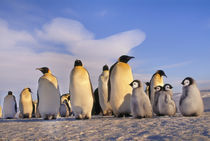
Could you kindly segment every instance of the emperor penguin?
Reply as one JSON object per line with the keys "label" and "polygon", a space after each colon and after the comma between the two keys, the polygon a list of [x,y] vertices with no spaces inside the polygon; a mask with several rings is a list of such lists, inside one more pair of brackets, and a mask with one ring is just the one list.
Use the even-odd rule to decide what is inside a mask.
{"label": "emperor penguin", "polygon": [[5,96],[3,106],[3,117],[9,119],[14,118],[17,112],[17,106],[16,99],[12,92],[10,91],[9,91],[7,96]]}
{"label": "emperor penguin", "polygon": [[153,108],[154,103],[155,91],[154,87],[155,88],[157,86],[163,86],[164,85],[163,76],[167,77],[164,71],[162,70],[157,70],[155,74],[154,73],[150,81],[150,84],[149,89],[150,87],[149,92],[149,97]]}
{"label": "emperor penguin", "polygon": [[98,82],[98,86],[99,102],[103,112],[104,117],[105,116],[111,116],[112,114],[112,108],[110,104],[110,102],[108,102],[108,88],[109,72],[109,67],[106,65],[103,66],[103,71],[101,75],[99,77]]}
{"label": "emperor penguin", "polygon": [[114,114],[116,117],[129,116],[130,116],[131,111],[130,108],[130,100],[132,91],[132,87],[129,86],[130,82],[134,81],[133,80],[133,76],[131,68],[128,63],[128,61],[135,57],[124,55],[122,55],[115,64],[111,66],[110,71],[108,86],[108,102],[109,100]]}
{"label": "emperor penguin", "polygon": [[0,105],[0,118],[2,118],[2,109]]}
{"label": "emperor penguin", "polygon": [[98,88],[96,88],[93,94],[93,99],[94,101],[92,111],[92,115],[98,115],[102,113],[102,110],[100,105],[99,100]]}
{"label": "emperor penguin", "polygon": [[182,94],[180,98],[179,105],[179,109],[182,115],[185,116],[199,116],[203,113],[204,109],[204,106],[202,98],[200,94],[200,91],[197,86],[196,82],[193,78],[189,77],[186,77],[182,82],[181,84],[183,85],[182,92]]}
{"label": "emperor penguin", "polygon": [[73,114],[74,114],[76,119],[91,119],[91,113],[93,105],[93,92],[92,85],[90,79],[90,77],[88,71],[84,68],[82,63],[81,60],[75,60],[74,67],[71,72],[70,75],[70,86],[71,94],[72,108]]}
{"label": "emperor penguin", "polygon": [[60,113],[61,117],[66,117],[71,116],[72,112],[72,110],[70,100],[70,95],[68,92],[67,94],[63,94],[61,97],[61,98]]}
{"label": "emperor penguin", "polygon": [[131,112],[133,117],[135,118],[139,118],[152,117],[152,108],[149,98],[146,94],[144,90],[143,83],[139,80],[134,80],[130,85],[133,89],[131,99]]}
{"label": "emperor penguin", "polygon": [[146,82],[145,85],[146,83],[145,93],[149,96],[150,83],[151,82]]}
{"label": "emperor penguin", "polygon": [[38,100],[38,109],[42,118],[45,119],[56,119],[58,115],[59,111],[60,103],[60,93],[57,79],[56,78],[47,67],[43,67],[41,68],[37,68],[37,70],[40,70],[43,74],[44,75],[40,77],[38,81],[38,90],[37,94]]}
{"label": "emperor penguin", "polygon": [[163,92],[162,90],[161,92],[158,99],[158,105],[159,115],[163,115],[174,116],[176,113],[176,107],[175,102],[172,98],[173,94],[172,89],[173,87],[169,84],[165,84],[163,88]]}
{"label": "emperor penguin", "polygon": [[154,88],[155,90],[154,102],[153,107],[153,111],[156,115],[160,115],[159,109],[158,106],[158,102],[160,94],[163,92],[163,87],[161,86],[157,86]]}
{"label": "emperor penguin", "polygon": [[24,118],[30,118],[32,117],[33,107],[32,96],[31,94],[32,92],[30,88],[27,88],[23,89],[20,95],[19,104],[19,108],[21,117]]}

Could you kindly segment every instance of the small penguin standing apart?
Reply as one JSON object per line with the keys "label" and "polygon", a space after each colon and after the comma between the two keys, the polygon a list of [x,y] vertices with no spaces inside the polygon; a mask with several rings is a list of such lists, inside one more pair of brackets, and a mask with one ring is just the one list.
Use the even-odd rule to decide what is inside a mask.
{"label": "small penguin standing apart", "polygon": [[109,67],[106,65],[103,66],[103,71],[101,75],[99,76],[98,83],[98,88],[99,98],[99,102],[103,112],[103,115],[107,116],[105,115],[107,115],[111,116],[112,114],[112,109],[110,103],[108,101],[108,88],[109,72]]}
{"label": "small penguin standing apart", "polygon": [[38,107],[41,117],[45,119],[56,119],[59,112],[60,102],[60,94],[59,89],[58,82],[56,78],[47,67],[44,67],[36,69],[39,70],[43,73],[43,76],[39,78],[38,85],[38,90],[37,94],[38,100]]}
{"label": "small penguin standing apart", "polygon": [[70,74],[70,86],[72,106],[73,115],[74,114],[76,119],[90,119],[91,117],[91,113],[93,105],[93,94],[92,85],[90,79],[90,77],[88,71],[84,68],[82,63],[80,60],[76,60],[74,64],[74,68],[72,70]]}
{"label": "small penguin standing apart", "polygon": [[131,68],[127,62],[134,57],[129,56],[125,55],[122,55],[115,64],[111,66],[110,72],[108,86],[108,99],[110,102],[113,112],[116,117],[128,116],[131,112],[130,107],[130,101],[132,90],[132,88],[128,85],[133,81],[133,77]]}
{"label": "small penguin standing apart", "polygon": [[174,100],[172,98],[173,94],[172,89],[173,87],[169,84],[165,84],[162,91],[160,93],[158,100],[158,105],[159,115],[163,115],[174,116],[176,112],[176,106]]}
{"label": "small penguin standing apart", "polygon": [[67,117],[71,115],[72,114],[72,110],[70,100],[70,95],[68,92],[67,94],[63,94],[61,97],[61,101],[60,110],[59,109],[60,113],[60,116],[63,117]]}
{"label": "small penguin standing apart", "polygon": [[155,94],[153,107],[153,111],[156,115],[160,115],[158,106],[158,102],[160,94],[163,92],[163,87],[161,86],[157,86],[153,89],[155,89]]}
{"label": "small penguin standing apart", "polygon": [[182,94],[180,98],[179,105],[179,109],[182,115],[185,116],[199,116],[203,113],[204,109],[203,101],[201,96],[200,93],[199,88],[198,90],[197,85],[194,79],[190,77],[188,77],[184,79],[181,84],[183,85],[182,92]]}
{"label": "small penguin standing apart", "polygon": [[146,94],[143,87],[143,83],[139,80],[134,80],[130,85],[133,89],[131,99],[131,112],[133,117],[136,118],[152,117],[152,108],[149,98]]}
{"label": "small penguin standing apart", "polygon": [[152,77],[150,81],[150,83],[149,96],[152,106],[154,105],[155,89],[153,89],[157,86],[163,86],[164,84],[163,80],[163,76],[167,77],[165,74],[165,72],[161,70],[158,70]]}
{"label": "small penguin standing apart", "polygon": [[33,109],[33,105],[31,93],[31,89],[30,88],[27,88],[23,89],[20,95],[19,104],[19,106],[21,117],[26,118],[31,118],[32,116]]}
{"label": "small penguin standing apart", "polygon": [[4,118],[9,118],[7,119],[14,118],[17,112],[17,108],[16,99],[14,95],[13,95],[11,91],[9,91],[7,96],[4,98],[3,109],[3,114]]}

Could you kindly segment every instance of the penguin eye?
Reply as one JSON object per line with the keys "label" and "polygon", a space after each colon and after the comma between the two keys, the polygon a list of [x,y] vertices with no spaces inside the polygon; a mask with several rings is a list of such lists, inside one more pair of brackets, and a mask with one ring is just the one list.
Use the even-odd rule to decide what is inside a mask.
{"label": "penguin eye", "polygon": [[137,88],[138,87],[138,83],[137,82],[133,82],[133,88]]}
{"label": "penguin eye", "polygon": [[170,86],[168,84],[165,88],[165,90],[170,90]]}
{"label": "penguin eye", "polygon": [[160,87],[156,87],[155,91],[156,89],[156,91],[160,91],[161,88]]}
{"label": "penguin eye", "polygon": [[188,86],[190,83],[190,81],[189,80],[185,80],[184,82],[184,86]]}

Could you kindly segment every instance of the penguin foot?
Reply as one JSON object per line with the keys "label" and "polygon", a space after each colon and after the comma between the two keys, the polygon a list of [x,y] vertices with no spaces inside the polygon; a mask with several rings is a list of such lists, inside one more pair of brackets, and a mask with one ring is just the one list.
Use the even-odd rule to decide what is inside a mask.
{"label": "penguin foot", "polygon": [[44,120],[50,120],[54,117],[51,115],[50,115],[46,114],[44,117]]}
{"label": "penguin foot", "polygon": [[82,119],[82,115],[80,114],[76,116],[75,115],[75,119],[80,120]]}

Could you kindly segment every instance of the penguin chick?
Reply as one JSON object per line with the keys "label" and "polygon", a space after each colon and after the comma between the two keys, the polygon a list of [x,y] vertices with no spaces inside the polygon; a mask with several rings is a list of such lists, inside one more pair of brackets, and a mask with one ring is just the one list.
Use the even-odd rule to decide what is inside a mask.
{"label": "penguin chick", "polygon": [[203,113],[204,109],[204,106],[202,98],[200,94],[200,92],[197,86],[196,82],[193,78],[189,77],[188,77],[184,79],[181,84],[183,85],[182,92],[182,94],[180,98],[179,105],[179,109],[182,115],[185,116],[199,116]]}
{"label": "penguin chick", "polygon": [[84,68],[82,63],[81,60],[76,60],[74,64],[74,68],[72,70],[70,74],[70,85],[69,90],[71,90],[71,94],[72,108],[73,114],[74,114],[76,119],[91,119],[91,113],[93,105],[93,92],[92,85],[90,79],[90,77],[88,71]]}
{"label": "penguin chick", "polygon": [[173,87],[169,84],[165,84],[163,88],[163,90],[160,94],[158,100],[158,106],[159,114],[162,115],[174,116],[176,112],[176,106],[174,100],[172,98],[173,94],[172,89]]}
{"label": "penguin chick", "polygon": [[32,92],[30,88],[27,88],[23,89],[20,95],[19,104],[19,106],[21,117],[26,118],[30,118],[32,117],[33,107],[32,97],[31,94]]}
{"label": "penguin chick", "polygon": [[149,96],[152,106],[154,105],[155,90],[153,89],[157,86],[163,86],[164,84],[163,80],[163,76],[167,77],[164,71],[163,70],[160,70],[156,71],[156,72],[152,77],[150,81],[150,83]]}
{"label": "penguin chick", "polygon": [[133,80],[133,76],[131,68],[128,63],[128,61],[135,57],[124,55],[122,55],[115,64],[111,66],[110,72],[108,86],[108,102],[109,100],[113,111],[113,112],[116,117],[129,116],[130,116],[131,111],[130,106],[130,101],[132,90],[132,89],[129,85]]}
{"label": "penguin chick", "polygon": [[153,107],[153,111],[156,115],[160,115],[159,109],[158,106],[158,100],[160,95],[163,91],[163,87],[161,86],[157,86],[153,89],[155,89],[155,94]]}
{"label": "penguin chick", "polygon": [[61,97],[61,105],[64,104],[68,107],[66,107],[67,109],[69,114],[66,116],[71,116],[72,114],[72,110],[70,98],[70,93],[65,93],[67,94],[63,94]]}
{"label": "penguin chick", "polygon": [[40,114],[43,119],[56,119],[59,113],[60,101],[60,93],[57,79],[56,78],[47,67],[44,67],[36,69],[39,70],[43,73],[43,76],[40,77],[38,81],[38,90],[37,94],[38,102],[38,109]]}
{"label": "penguin chick", "polygon": [[139,80],[134,80],[130,85],[133,89],[131,99],[131,112],[133,117],[136,118],[152,117],[152,108],[149,98],[145,93],[143,86],[143,83]]}
{"label": "penguin chick", "polygon": [[109,101],[108,103],[108,88],[109,72],[109,68],[106,64],[105,66],[104,64],[102,73],[99,77],[98,82],[98,88],[99,102],[103,112],[103,115],[106,116],[106,115],[111,116],[112,114],[112,109],[110,103]]}
{"label": "penguin chick", "polygon": [[68,105],[68,101],[66,99],[61,103],[59,111],[60,112],[60,116],[63,117],[68,117],[70,114],[70,110],[68,109],[70,109]]}
{"label": "penguin chick", "polygon": [[12,92],[10,91],[9,91],[7,96],[5,96],[3,106],[3,114],[4,118],[10,119],[15,117],[15,116],[17,112],[17,108],[16,99]]}

